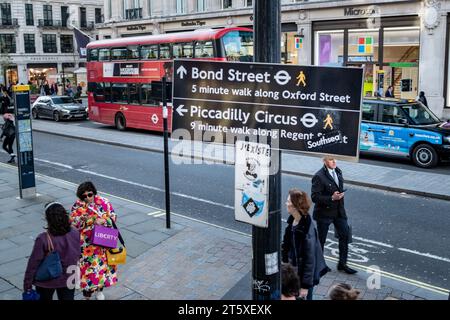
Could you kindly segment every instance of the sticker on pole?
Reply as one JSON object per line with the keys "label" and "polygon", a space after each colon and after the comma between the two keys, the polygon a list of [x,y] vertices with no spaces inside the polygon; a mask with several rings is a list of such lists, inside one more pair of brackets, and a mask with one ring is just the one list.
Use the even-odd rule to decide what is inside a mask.
{"label": "sticker on pole", "polygon": [[268,185],[270,158],[270,149],[269,145],[243,141],[238,141],[236,144],[235,181],[235,219],[250,224],[261,227],[268,228]]}

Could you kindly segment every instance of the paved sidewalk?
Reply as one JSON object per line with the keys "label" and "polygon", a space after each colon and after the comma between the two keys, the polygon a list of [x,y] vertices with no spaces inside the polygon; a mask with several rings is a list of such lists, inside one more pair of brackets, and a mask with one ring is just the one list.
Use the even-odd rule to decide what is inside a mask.
{"label": "paved sidewalk", "polygon": [[[109,195],[102,194],[110,199],[118,215],[118,223],[127,245],[128,257],[127,264],[119,267],[119,282],[117,286],[105,290],[107,299],[135,300],[140,299],[172,299],[176,300],[195,299],[251,299],[251,259],[252,253],[250,236],[172,213],[172,229],[165,229],[165,217],[159,209]],[[35,238],[43,229],[45,223],[43,215],[43,205],[49,201],[59,201],[68,209],[75,200],[76,184],[44,176],[37,175],[37,198],[25,200],[18,199],[17,167],[0,164],[0,300],[20,299],[24,273],[29,255]],[[347,275],[336,271],[333,260],[328,262],[333,271],[324,277],[315,291],[315,299],[325,299],[329,287],[335,282],[346,282],[362,290],[362,298],[369,300],[390,297],[409,300],[420,299],[447,299],[447,296],[403,282],[382,277],[380,289],[368,290],[365,281],[371,274],[361,271],[356,275]],[[76,299],[83,299],[78,292]]]}
{"label": "paved sidewalk", "polygon": [[[428,172],[424,172],[344,161],[339,161],[339,166],[343,169],[346,181],[349,183],[387,190],[419,195],[442,199],[450,200],[450,180],[449,175]],[[33,121],[33,130],[40,132],[45,132],[78,139],[83,139],[144,150],[163,152],[163,140],[161,136],[135,132],[120,132],[112,128],[87,128],[83,126],[64,123],[57,123],[45,121]],[[230,163],[234,163],[234,149],[228,146],[209,144],[204,144],[190,141],[184,142],[169,141],[169,147],[172,153],[179,154],[180,150],[199,159]],[[310,177],[321,167],[321,160],[315,157],[284,152],[282,158],[282,171],[286,173]]]}

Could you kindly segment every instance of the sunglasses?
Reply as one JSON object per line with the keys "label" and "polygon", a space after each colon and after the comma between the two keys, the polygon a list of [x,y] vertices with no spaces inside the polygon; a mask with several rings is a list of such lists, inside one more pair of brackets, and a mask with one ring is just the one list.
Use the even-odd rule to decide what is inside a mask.
{"label": "sunglasses", "polygon": [[82,195],[83,199],[88,198],[89,196],[89,198],[93,196],[95,194],[92,192],[90,192]]}

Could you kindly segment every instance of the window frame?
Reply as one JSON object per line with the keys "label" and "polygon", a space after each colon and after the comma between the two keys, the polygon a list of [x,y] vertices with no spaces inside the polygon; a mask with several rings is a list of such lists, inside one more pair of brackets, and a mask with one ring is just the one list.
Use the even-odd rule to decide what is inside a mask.
{"label": "window frame", "polygon": [[[15,53],[16,53],[17,49],[17,45],[15,37],[15,34],[0,34],[0,39],[4,38],[3,43],[6,45],[0,47],[0,53],[6,54]],[[11,50],[5,51],[1,51],[2,50],[1,48],[7,48]],[[6,44],[10,44],[12,46],[8,47]]]}
{"label": "window frame", "polygon": [[[44,34],[42,35],[43,53],[58,53],[58,50],[56,40],[56,34]],[[48,41],[50,39],[52,39],[52,41],[50,41],[50,44],[54,44],[54,51],[48,51],[49,46]],[[47,39],[47,44],[46,42]]]}
{"label": "window frame", "polygon": [[[64,34],[60,35],[60,47],[61,53],[73,53],[74,51],[74,45],[73,36],[71,35],[67,35]],[[71,41],[70,42],[71,46],[70,50],[67,49],[63,49],[63,41],[62,42],[63,37],[67,39],[70,37]],[[64,47],[65,48],[65,45]]]}
{"label": "window frame", "polygon": [[43,14],[44,26],[52,26],[53,24],[53,16],[52,5],[44,4],[43,7]]}
{"label": "window frame", "polygon": [[[111,61],[111,49],[109,48],[99,48],[98,51],[98,60],[96,60],[100,62],[103,61]],[[107,59],[101,59],[101,52],[105,52],[106,50],[108,53],[107,57],[109,58]]]}
{"label": "window frame", "polygon": [[[25,18],[26,26],[34,26],[34,19],[33,8],[33,4],[31,3],[25,3]],[[31,18],[30,16],[31,13]]]}
{"label": "window frame", "polygon": [[[35,34],[24,33],[23,35],[24,37],[24,49],[25,53],[36,53],[36,43]],[[33,49],[34,50],[30,51],[26,49],[30,49],[30,44],[28,40],[29,40],[32,39],[33,45]]]}

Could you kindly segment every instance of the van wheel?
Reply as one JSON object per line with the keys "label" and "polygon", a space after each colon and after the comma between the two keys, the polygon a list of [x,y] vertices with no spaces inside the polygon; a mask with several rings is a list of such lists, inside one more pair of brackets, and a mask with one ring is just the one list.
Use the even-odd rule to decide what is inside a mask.
{"label": "van wheel", "polygon": [[438,163],[438,155],[434,148],[432,146],[425,144],[421,144],[417,146],[413,149],[412,155],[412,159],[415,165],[422,168],[430,168],[435,167]]}
{"label": "van wheel", "polygon": [[126,120],[123,114],[122,113],[118,113],[115,118],[115,125],[118,130],[122,131],[126,130]]}

